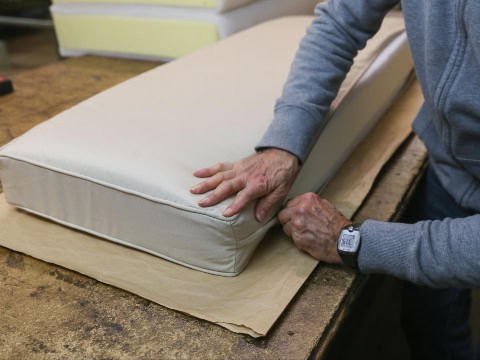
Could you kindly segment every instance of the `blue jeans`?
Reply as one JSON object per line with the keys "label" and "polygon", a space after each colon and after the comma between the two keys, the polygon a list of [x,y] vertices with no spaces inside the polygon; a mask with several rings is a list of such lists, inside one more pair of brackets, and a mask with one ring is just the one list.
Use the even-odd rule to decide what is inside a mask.
{"label": "blue jeans", "polygon": [[[431,359],[439,360],[446,359],[465,359],[472,360],[474,356],[470,333],[469,320],[469,313],[471,298],[471,291],[467,289],[450,288],[444,289],[434,289],[405,282],[403,300],[403,326],[414,360],[420,359],[424,360]],[[405,220],[412,223],[421,220],[441,220],[447,217],[454,218],[459,218],[473,215],[473,213],[459,206],[451,196],[443,188],[433,170],[429,168],[416,193]]]}

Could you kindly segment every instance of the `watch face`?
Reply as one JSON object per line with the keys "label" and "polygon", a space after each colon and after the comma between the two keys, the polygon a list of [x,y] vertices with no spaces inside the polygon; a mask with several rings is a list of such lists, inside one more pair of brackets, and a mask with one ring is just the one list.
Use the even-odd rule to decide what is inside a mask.
{"label": "watch face", "polygon": [[357,230],[350,231],[348,230],[342,230],[341,234],[339,239],[338,250],[346,252],[357,252],[359,246],[360,240],[360,232]]}

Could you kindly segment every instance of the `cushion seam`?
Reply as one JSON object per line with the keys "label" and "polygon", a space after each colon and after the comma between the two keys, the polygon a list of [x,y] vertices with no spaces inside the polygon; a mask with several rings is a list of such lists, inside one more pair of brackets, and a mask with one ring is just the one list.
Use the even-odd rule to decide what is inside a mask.
{"label": "cushion seam", "polygon": [[221,271],[209,269],[186,263],[169,256],[158,253],[138,245],[133,245],[125,241],[98,231],[84,227],[84,226],[75,224],[65,220],[60,219],[60,218],[43,213],[29,207],[16,204],[11,204],[28,212],[69,227],[86,232],[87,233],[98,237],[102,240],[106,240],[130,248],[146,253],[183,266],[196,270],[205,271],[212,274],[237,274],[233,271]]}
{"label": "cushion seam", "polygon": [[102,186],[126,193],[135,196],[164,205],[179,209],[187,210],[199,214],[209,217],[222,222],[231,223],[231,220],[223,219],[215,215],[199,211],[195,208],[188,206],[189,205],[178,204],[152,196],[133,190],[129,190],[119,186],[83,175],[56,168],[52,166],[38,163],[18,157],[4,155],[0,155],[0,158],[6,158],[11,160],[18,161],[42,168],[68,176],[90,182]]}
{"label": "cushion seam", "polygon": [[235,241],[235,248],[234,263],[233,272],[235,272],[237,267],[237,263],[238,247],[238,240],[234,230],[233,221],[229,221],[233,236],[233,237]]}

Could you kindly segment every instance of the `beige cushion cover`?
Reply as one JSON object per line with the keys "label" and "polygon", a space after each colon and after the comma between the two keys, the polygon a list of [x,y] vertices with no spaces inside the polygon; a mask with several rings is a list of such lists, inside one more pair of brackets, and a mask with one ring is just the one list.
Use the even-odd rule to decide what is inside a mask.
{"label": "beige cushion cover", "polygon": [[[226,276],[236,275],[245,267],[254,250],[266,232],[275,222],[274,217],[260,225],[254,219],[252,205],[240,215],[227,220],[221,214],[231,199],[211,208],[201,208],[196,204],[200,197],[191,194],[188,189],[199,180],[192,176],[194,170],[219,161],[234,161],[250,154],[271,120],[275,99],[279,96],[295,52],[311,17],[291,17],[269,22],[243,32],[202,51],[160,67],[125,82],[87,100],[36,127],[0,150],[0,174],[7,201],[19,207],[53,220],[156,255],[195,269]],[[401,18],[395,17],[386,21],[376,42],[372,42],[357,63],[366,68],[377,57],[366,73],[357,66],[343,88],[339,98],[356,104],[355,99],[366,95],[373,100],[368,105],[363,101],[349,114],[348,103],[337,106],[338,111],[320,139],[320,154],[313,153],[307,162],[293,191],[299,192],[321,187],[323,182],[330,177],[363,135],[398,92],[411,72],[412,66]],[[355,126],[344,126],[351,121],[352,113],[356,118]],[[325,141],[341,135],[345,141]]]}

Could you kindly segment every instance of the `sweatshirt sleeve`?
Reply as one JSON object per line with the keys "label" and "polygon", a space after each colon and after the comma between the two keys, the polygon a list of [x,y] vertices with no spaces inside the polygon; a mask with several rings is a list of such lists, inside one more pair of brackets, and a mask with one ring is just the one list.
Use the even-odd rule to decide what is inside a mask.
{"label": "sweatshirt sleeve", "polygon": [[362,241],[359,257],[359,266],[361,271],[367,273],[381,273],[398,277],[422,285],[433,287],[480,287],[480,214],[465,218],[430,221],[422,221],[412,225],[408,224],[379,222],[370,220],[365,222],[361,227]]}
{"label": "sweatshirt sleeve", "polygon": [[303,162],[308,154],[315,140],[325,125],[325,118],[330,106],[353,63],[354,58],[360,49],[364,48],[368,39],[372,37],[379,29],[386,13],[400,1],[397,0],[329,0],[316,6],[315,12],[316,16],[302,41],[293,63],[281,96],[277,101],[273,120],[255,150],[271,147],[283,149],[295,155]]}

